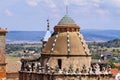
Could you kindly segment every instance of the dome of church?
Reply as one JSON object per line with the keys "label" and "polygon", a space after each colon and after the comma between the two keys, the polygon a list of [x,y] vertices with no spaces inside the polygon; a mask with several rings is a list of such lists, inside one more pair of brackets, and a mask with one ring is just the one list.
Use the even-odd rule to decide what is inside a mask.
{"label": "dome of church", "polygon": [[50,38],[45,47],[43,50],[43,54],[47,54],[58,55],[90,55],[89,50],[82,35],[78,32],[65,32],[61,33],[58,33]]}
{"label": "dome of church", "polygon": [[80,27],[76,24],[75,23],[68,15],[65,15],[60,21],[54,28],[54,32],[50,38],[49,39],[42,51],[42,54],[46,54],[57,55],[90,55],[88,47],[81,33],[79,33],[79,31]]}

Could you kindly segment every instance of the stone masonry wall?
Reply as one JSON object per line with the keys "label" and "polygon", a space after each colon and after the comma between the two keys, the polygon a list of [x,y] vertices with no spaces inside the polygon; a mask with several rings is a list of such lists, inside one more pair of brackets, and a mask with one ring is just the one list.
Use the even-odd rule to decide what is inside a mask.
{"label": "stone masonry wall", "polygon": [[6,45],[5,41],[6,43],[5,38],[5,33],[0,33],[0,80],[3,79],[7,78],[6,77],[6,67],[5,58],[6,60],[5,51],[5,45]]}
{"label": "stone masonry wall", "polygon": [[[56,68],[54,67],[58,65],[58,59],[61,59],[62,61],[62,69],[65,68],[68,70],[69,66],[72,65],[75,72],[76,68],[79,68],[81,71],[84,64],[85,65],[88,72],[89,67],[90,69],[91,63],[90,65],[91,61],[91,57],[80,56],[82,57],[78,56],[80,57],[49,57],[51,58],[47,61],[48,60],[44,60],[44,68],[46,64],[46,63],[50,63],[49,64],[51,68]],[[47,58],[46,57],[46,59],[47,59]]]}
{"label": "stone masonry wall", "polygon": [[32,72],[34,73],[30,72],[20,72],[19,79],[20,80],[114,80],[110,74],[104,75],[105,74],[97,75],[98,74],[91,75],[87,74],[79,75],[75,75],[67,74],[69,75],[59,74],[48,74],[36,73]]}
{"label": "stone masonry wall", "polygon": [[0,63],[5,63],[5,43],[6,45],[5,40],[5,35],[0,33]]}

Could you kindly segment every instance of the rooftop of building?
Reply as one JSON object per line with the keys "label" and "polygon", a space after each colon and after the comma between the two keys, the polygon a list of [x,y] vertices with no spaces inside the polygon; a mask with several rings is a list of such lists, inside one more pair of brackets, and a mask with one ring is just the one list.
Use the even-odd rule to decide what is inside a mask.
{"label": "rooftop of building", "polygon": [[65,15],[54,28],[54,32],[50,38],[49,39],[45,47],[43,48],[42,53],[45,54],[60,55],[90,55],[88,47],[81,33],[79,33],[79,31],[80,27],[76,24],[72,18],[67,15]]}
{"label": "rooftop of building", "polygon": [[117,67],[120,67],[120,63],[115,63],[113,64]]}
{"label": "rooftop of building", "polygon": [[72,18],[68,15],[65,15],[59,22],[57,25],[76,25],[76,24]]}
{"label": "rooftop of building", "polygon": [[0,28],[0,33],[7,33],[8,32],[7,29]]}
{"label": "rooftop of building", "polygon": [[43,41],[48,41],[49,37],[50,39],[51,33],[49,30],[47,30],[44,37],[43,36]]}
{"label": "rooftop of building", "polygon": [[67,31],[71,32],[75,31],[79,31],[80,27],[81,26],[78,26],[75,22],[69,15],[65,15],[58,23],[54,28],[54,32],[67,32]]}
{"label": "rooftop of building", "polygon": [[113,75],[114,76],[116,76],[119,71],[117,68],[113,68],[112,67],[111,72]]}
{"label": "rooftop of building", "polygon": [[[65,32],[58,34],[51,37],[47,43],[44,49],[43,50],[43,54],[50,54],[51,53],[53,55],[90,55],[89,52],[89,50],[86,43],[85,42],[85,41],[82,36],[82,35],[76,32],[69,32],[68,34]],[[69,39],[67,39],[67,36],[69,36]],[[68,41],[70,42],[67,42]]]}

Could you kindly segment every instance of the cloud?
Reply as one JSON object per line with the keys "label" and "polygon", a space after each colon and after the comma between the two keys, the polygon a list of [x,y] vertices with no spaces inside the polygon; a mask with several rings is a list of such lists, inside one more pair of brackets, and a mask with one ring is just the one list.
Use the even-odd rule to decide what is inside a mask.
{"label": "cloud", "polygon": [[92,4],[93,5],[97,6],[103,2],[103,0],[65,0],[64,3],[66,5],[75,4],[73,5],[84,6],[88,6]]}
{"label": "cloud", "polygon": [[9,16],[13,16],[13,15],[12,11],[11,11],[7,9],[5,11],[5,15]]}
{"label": "cloud", "polygon": [[112,0],[112,2],[115,6],[120,7],[120,0]]}
{"label": "cloud", "polygon": [[94,15],[93,14],[97,15],[106,16],[110,14],[109,8],[108,10],[104,5],[106,5],[106,2],[103,0],[65,0],[64,3],[66,5],[70,5],[68,6],[75,5],[76,7],[77,8],[73,10],[77,13],[87,14],[85,15],[92,15],[90,14]]}
{"label": "cloud", "polygon": [[109,12],[111,11],[102,9],[98,9],[94,11],[96,12],[96,13],[102,16],[109,15],[111,13]]}
{"label": "cloud", "polygon": [[34,7],[38,5],[39,1],[40,0],[26,0],[27,4],[30,6]]}
{"label": "cloud", "polygon": [[68,4],[71,4],[83,6],[88,4],[88,1],[86,0],[68,0]]}
{"label": "cloud", "polygon": [[95,3],[100,4],[105,1],[101,0],[91,0],[91,2]]}
{"label": "cloud", "polygon": [[34,7],[39,5],[40,4],[44,4],[48,6],[53,9],[56,8],[56,4],[51,0],[26,0],[26,3],[30,6]]}
{"label": "cloud", "polygon": [[105,2],[102,0],[91,0],[91,2],[92,6],[96,7],[100,7],[101,4]]}
{"label": "cloud", "polygon": [[45,1],[45,2],[50,8],[55,9],[57,7],[55,3],[51,0],[42,0]]}

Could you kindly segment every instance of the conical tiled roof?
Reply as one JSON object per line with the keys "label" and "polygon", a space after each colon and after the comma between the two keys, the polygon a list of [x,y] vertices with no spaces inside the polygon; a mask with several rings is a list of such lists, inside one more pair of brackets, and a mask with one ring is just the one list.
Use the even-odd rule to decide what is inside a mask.
{"label": "conical tiled roof", "polygon": [[65,15],[60,21],[58,24],[59,25],[76,25],[73,19],[67,15]]}
{"label": "conical tiled roof", "polygon": [[65,15],[60,21],[54,28],[54,32],[52,36],[49,39],[42,51],[42,54],[53,55],[92,55],[89,52],[88,46],[87,45],[81,33],[79,33],[79,31],[80,27],[76,24],[75,23],[68,15]]}
{"label": "conical tiled roof", "polygon": [[71,32],[75,31],[79,31],[80,27],[76,24],[72,18],[67,15],[65,15],[54,28],[54,32],[67,32],[67,31]]}
{"label": "conical tiled roof", "polygon": [[50,39],[51,34],[49,30],[45,33],[44,39],[43,37],[43,41],[48,41],[49,37]]}

